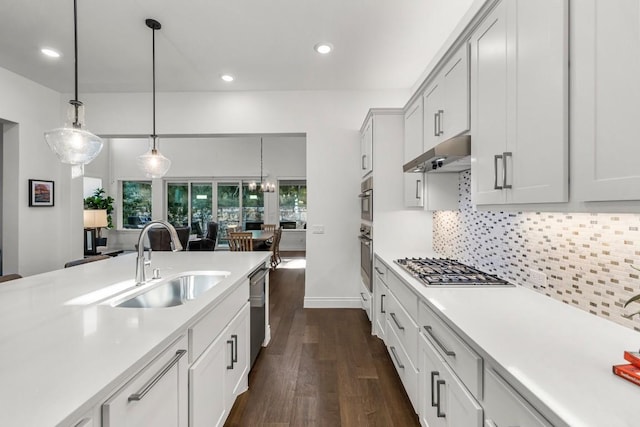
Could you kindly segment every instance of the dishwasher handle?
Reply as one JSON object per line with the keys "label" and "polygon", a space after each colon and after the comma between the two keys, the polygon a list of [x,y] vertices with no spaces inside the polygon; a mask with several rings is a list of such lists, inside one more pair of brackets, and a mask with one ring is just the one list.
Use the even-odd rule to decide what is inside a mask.
{"label": "dishwasher handle", "polygon": [[253,285],[257,283],[263,279],[266,275],[269,270],[269,268],[265,266],[262,266],[262,267],[255,270],[248,276],[250,281],[250,284]]}

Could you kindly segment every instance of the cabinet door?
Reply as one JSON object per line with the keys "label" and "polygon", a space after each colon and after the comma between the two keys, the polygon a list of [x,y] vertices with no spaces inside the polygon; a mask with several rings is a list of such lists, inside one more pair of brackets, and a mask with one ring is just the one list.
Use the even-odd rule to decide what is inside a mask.
{"label": "cabinet door", "polygon": [[248,389],[248,376],[250,361],[250,323],[249,319],[250,307],[248,302],[230,323],[226,332],[227,345],[231,345],[231,353],[227,352],[225,385],[226,393],[227,410],[230,410],[233,405],[236,396]]}
{"label": "cabinet door", "polygon": [[183,337],[155,359],[137,375],[106,401],[102,406],[102,427],[151,426],[171,427],[180,426],[186,427],[188,421],[186,409],[187,395],[187,357],[185,357],[187,346],[187,340]]}
{"label": "cabinet door", "polygon": [[420,97],[406,110],[404,121],[404,161],[405,163],[415,158],[423,153],[423,112],[422,97]]}
{"label": "cabinet door", "polygon": [[455,427],[459,426],[472,427],[482,427],[484,419],[482,407],[468,391],[465,386],[450,369],[438,354],[436,350],[422,335],[420,341],[419,361],[420,365],[419,373],[420,418],[421,422],[429,427],[446,426]]}
{"label": "cabinet door", "polygon": [[374,333],[383,340],[385,339],[386,325],[386,308],[388,296],[388,290],[386,286],[377,271],[374,274]]}
{"label": "cabinet door", "polygon": [[572,154],[572,189],[577,200],[585,201],[640,200],[640,169],[637,164],[640,157],[640,146],[637,142],[638,135],[637,124],[640,113],[640,19],[640,2],[636,0],[582,0],[571,4],[572,92],[571,120]]}
{"label": "cabinet door", "polygon": [[441,79],[438,79],[426,89],[423,96],[423,124],[424,128],[423,145],[423,152],[432,148],[438,144],[443,138],[444,130],[442,124],[444,111],[443,94]]}
{"label": "cabinet door", "polygon": [[418,207],[424,207],[424,175],[416,173],[406,173],[403,175],[404,187],[404,206],[409,208]]}
{"label": "cabinet door", "polygon": [[[515,22],[515,34],[509,34],[510,41],[510,62],[514,64],[515,78],[509,77],[515,86],[508,87],[509,111],[515,111],[515,116],[509,119],[516,123],[515,134],[508,137],[507,151],[513,154],[506,158],[507,182],[513,188],[506,190],[508,203],[568,202],[568,171],[569,167],[568,152],[568,0],[519,0],[515,2],[507,2],[509,21]],[[618,56],[609,56],[612,60]]]}
{"label": "cabinet door", "polygon": [[447,63],[442,75],[443,96],[439,124],[445,139],[456,136],[468,131],[470,122],[469,100],[469,45],[465,42]]}
{"label": "cabinet door", "polygon": [[373,118],[370,118],[361,136],[361,173],[363,177],[371,172],[373,168]]}
{"label": "cabinet door", "polygon": [[190,427],[206,427],[223,425],[228,413],[228,402],[225,379],[227,366],[232,357],[232,349],[225,330],[220,335],[203,353],[189,369],[189,413]]}
{"label": "cabinet door", "polygon": [[506,151],[509,121],[507,109],[507,86],[509,71],[506,2],[502,0],[484,20],[476,30],[470,39],[471,54],[472,120],[471,124],[473,137],[472,150],[472,203],[477,204],[496,204],[504,202],[505,194],[502,189],[504,177],[501,173],[502,165],[502,154]]}

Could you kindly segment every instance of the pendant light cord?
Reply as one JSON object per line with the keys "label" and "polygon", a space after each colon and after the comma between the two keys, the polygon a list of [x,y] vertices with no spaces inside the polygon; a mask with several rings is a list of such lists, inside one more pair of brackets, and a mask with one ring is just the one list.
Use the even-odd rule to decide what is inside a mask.
{"label": "pendant light cord", "polygon": [[157,138],[156,131],[156,93],[155,60],[155,33],[156,29],[152,27],[152,74],[153,96],[153,132],[152,136],[153,140],[153,149],[156,149],[156,136]]}
{"label": "pendant light cord", "polygon": [[79,128],[82,126],[79,122],[79,107],[83,105],[78,99],[78,47],[77,24],[77,0],[74,0],[74,63],[75,81],[74,83],[75,95],[74,99],[69,103],[74,106],[75,117],[73,124],[72,124],[74,128]]}

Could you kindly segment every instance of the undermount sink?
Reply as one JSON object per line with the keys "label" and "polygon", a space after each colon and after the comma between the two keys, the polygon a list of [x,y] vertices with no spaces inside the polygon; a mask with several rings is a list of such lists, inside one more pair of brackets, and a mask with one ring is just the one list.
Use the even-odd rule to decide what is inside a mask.
{"label": "undermount sink", "polygon": [[157,308],[178,306],[184,304],[190,300],[194,300],[231,274],[228,272],[212,272],[210,273],[192,273],[182,275],[162,281],[148,289],[140,293],[121,302],[113,304],[114,307],[141,308]]}

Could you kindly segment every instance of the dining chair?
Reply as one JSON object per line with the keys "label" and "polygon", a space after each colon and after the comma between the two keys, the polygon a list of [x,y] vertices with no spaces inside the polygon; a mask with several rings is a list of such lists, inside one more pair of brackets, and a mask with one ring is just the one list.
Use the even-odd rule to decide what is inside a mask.
{"label": "dining chair", "polygon": [[19,274],[6,274],[8,275],[4,275],[0,276],[0,283],[3,282],[9,281],[21,278],[24,277]]}
{"label": "dining chair", "polygon": [[276,228],[276,224],[261,224],[261,230],[275,232]]}
{"label": "dining chair", "polygon": [[273,240],[271,246],[271,261],[270,263],[272,271],[273,269],[274,271],[281,261],[279,246],[282,234],[282,228],[280,227],[274,231],[274,235]]}
{"label": "dining chair", "polygon": [[251,232],[230,232],[229,235],[229,247],[231,251],[253,251],[253,236]]}

